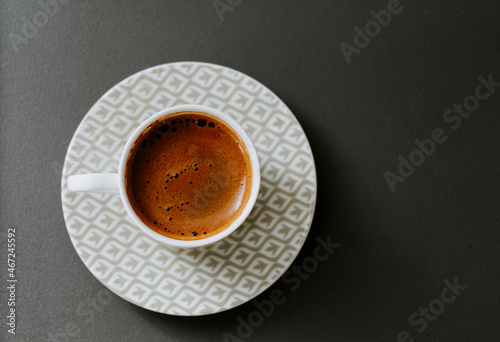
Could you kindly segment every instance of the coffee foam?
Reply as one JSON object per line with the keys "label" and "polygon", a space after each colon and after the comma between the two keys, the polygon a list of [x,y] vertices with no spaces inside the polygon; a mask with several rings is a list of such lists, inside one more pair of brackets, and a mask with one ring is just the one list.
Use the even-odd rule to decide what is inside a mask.
{"label": "coffee foam", "polygon": [[125,174],[127,194],[133,208],[141,220],[151,229],[165,236],[182,240],[195,240],[212,236],[226,229],[241,213],[248,201],[251,191],[252,173],[249,155],[243,142],[231,128],[219,119],[205,113],[195,112],[179,112],[159,120],[150,125],[135,142],[130,153]]}

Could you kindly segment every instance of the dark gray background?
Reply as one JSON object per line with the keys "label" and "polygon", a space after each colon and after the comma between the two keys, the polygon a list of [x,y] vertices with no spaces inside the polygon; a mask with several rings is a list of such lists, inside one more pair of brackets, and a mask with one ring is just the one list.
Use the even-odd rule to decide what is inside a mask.
{"label": "dark gray background", "polygon": [[[90,274],[75,252],[65,227],[60,202],[60,170],[70,139],[83,116],[108,89],[131,74],[154,65],[178,61],[204,61],[228,66],[254,77],[275,92],[287,104],[303,126],[315,155],[319,188],[317,208],[311,232],[294,265],[313,255],[317,237],[331,237],[342,246],[294,291],[281,280],[270,288],[282,290],[288,299],[246,340],[265,341],[396,341],[399,333],[406,329],[416,341],[499,341],[499,201],[500,87],[455,131],[441,119],[444,111],[473,94],[480,75],[500,80],[499,1],[401,1],[404,10],[348,64],[339,47],[340,42],[353,43],[355,26],[363,27],[372,18],[369,11],[387,8],[387,1],[243,1],[219,19],[212,1],[69,1],[31,38],[15,47],[11,39],[41,9],[37,1],[0,1],[1,215],[1,317],[7,316],[6,228],[17,228],[18,323],[16,336],[7,335],[6,318],[0,319],[2,341],[27,341],[64,340],[62,333],[76,325],[77,331],[71,341],[221,341],[225,332],[236,334],[238,315],[245,319],[256,309],[251,302],[229,311],[205,317],[175,317],[149,312],[112,294]],[[437,126],[443,128],[449,137],[407,180],[391,192],[383,176],[385,171],[396,172],[399,154],[407,157],[415,148],[414,139],[426,139]],[[439,297],[445,281],[456,279],[468,288],[421,333],[408,322],[410,315]],[[98,298],[112,299],[108,304],[91,306]],[[256,299],[269,299],[270,289]]]}

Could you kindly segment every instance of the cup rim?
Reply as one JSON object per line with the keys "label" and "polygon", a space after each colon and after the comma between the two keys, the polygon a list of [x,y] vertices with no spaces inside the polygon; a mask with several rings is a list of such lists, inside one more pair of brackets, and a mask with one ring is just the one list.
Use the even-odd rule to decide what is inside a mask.
{"label": "cup rim", "polygon": [[[261,175],[260,165],[255,147],[251,139],[241,125],[228,115],[217,109],[202,105],[191,105],[187,104],[170,107],[155,113],[139,125],[129,137],[123,149],[121,154],[118,172],[119,192],[127,212],[137,226],[144,232],[157,241],[175,247],[198,247],[208,245],[216,242],[226,237],[236,230],[244,221],[248,216],[253,208],[257,198],[260,187]],[[244,143],[248,151],[252,172],[252,185],[249,199],[240,215],[233,221],[231,225],[222,231],[212,236],[196,240],[180,240],[168,237],[156,232],[147,226],[136,214],[129,200],[125,184],[125,174],[127,161],[132,147],[135,142],[147,127],[156,121],[163,117],[185,111],[202,112],[216,117],[224,122],[234,130]]]}

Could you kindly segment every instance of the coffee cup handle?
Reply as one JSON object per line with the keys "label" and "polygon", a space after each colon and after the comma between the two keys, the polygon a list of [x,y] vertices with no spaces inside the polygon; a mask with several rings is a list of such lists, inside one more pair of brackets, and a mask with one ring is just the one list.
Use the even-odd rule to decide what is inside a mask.
{"label": "coffee cup handle", "polygon": [[72,175],[68,176],[67,181],[67,187],[69,191],[73,192],[96,193],[119,193],[119,189],[118,174],[110,173],[96,173],[94,174],[88,174]]}

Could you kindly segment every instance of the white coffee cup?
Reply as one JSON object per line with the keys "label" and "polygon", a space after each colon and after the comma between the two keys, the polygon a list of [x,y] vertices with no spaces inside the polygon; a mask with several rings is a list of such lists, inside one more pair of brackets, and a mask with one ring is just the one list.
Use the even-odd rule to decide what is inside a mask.
{"label": "white coffee cup", "polygon": [[[165,109],[153,115],[146,120],[131,134],[124,147],[121,156],[117,174],[107,173],[91,174],[69,175],[67,181],[68,190],[74,192],[111,193],[115,193],[119,194],[128,214],[136,225],[144,232],[157,241],[171,246],[180,247],[197,247],[207,245],[218,241],[229,235],[237,229],[249,215],[256,201],[259,192],[261,175],[259,162],[256,150],[250,138],[242,127],[232,118],[220,111],[210,107],[199,105],[180,105]],[[151,124],[160,119],[179,112],[201,112],[214,116],[225,123],[234,130],[246,146],[251,165],[252,175],[252,181],[249,199],[241,213],[227,228],[216,234],[208,237],[196,240],[181,240],[168,237],[161,234],[148,227],[138,216],[135,212],[130,202],[125,185],[125,174],[127,161],[132,148],[135,142],[139,137]]]}

